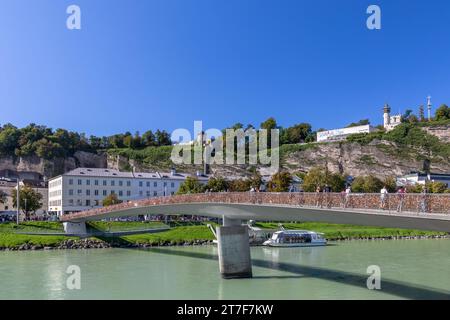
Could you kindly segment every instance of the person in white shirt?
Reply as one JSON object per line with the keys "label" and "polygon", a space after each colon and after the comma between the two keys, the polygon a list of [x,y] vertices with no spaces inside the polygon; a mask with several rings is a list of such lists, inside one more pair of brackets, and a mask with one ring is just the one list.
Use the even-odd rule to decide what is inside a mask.
{"label": "person in white shirt", "polygon": [[383,187],[380,192],[380,196],[381,204],[380,202],[381,209],[385,209],[386,200],[388,195],[388,191],[386,187],[387,186],[383,186]]}

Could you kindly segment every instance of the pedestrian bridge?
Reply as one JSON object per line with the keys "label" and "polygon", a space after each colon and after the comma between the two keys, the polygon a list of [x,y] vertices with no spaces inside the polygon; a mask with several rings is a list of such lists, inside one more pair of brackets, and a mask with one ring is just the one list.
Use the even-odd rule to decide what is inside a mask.
{"label": "pedestrian bridge", "polygon": [[450,194],[389,194],[383,197],[379,194],[302,193],[270,193],[247,192],[243,193],[211,193],[180,195],[165,197],[158,197],[126,202],[116,205],[68,214],[61,217],[61,221],[65,222],[65,228],[68,233],[86,233],[85,221],[120,217],[144,215],[192,215],[223,218],[223,227],[217,227],[220,269],[223,277],[251,277],[251,263],[247,229],[241,225],[241,220],[280,221],[309,221],[413,229],[450,232]]}

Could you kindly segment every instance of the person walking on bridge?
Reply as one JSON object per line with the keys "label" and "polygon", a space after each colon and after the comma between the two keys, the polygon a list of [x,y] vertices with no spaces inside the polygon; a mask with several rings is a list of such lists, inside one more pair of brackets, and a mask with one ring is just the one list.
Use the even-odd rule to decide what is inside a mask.
{"label": "person walking on bridge", "polygon": [[386,187],[387,186],[383,186],[383,187],[380,192],[380,208],[384,210],[385,210],[386,202],[386,201],[388,197],[388,191]]}
{"label": "person walking on bridge", "polygon": [[326,200],[326,208],[331,208],[331,191],[332,191],[331,187],[327,184],[325,187],[323,192],[327,195],[324,196],[326,197],[325,202]]}
{"label": "person walking on bridge", "polygon": [[397,212],[401,212],[403,207],[403,203],[405,198],[406,190],[404,187],[402,187],[397,191],[398,197],[398,201]]}
{"label": "person walking on bridge", "polygon": [[318,186],[316,188],[316,207],[318,207],[322,208],[322,201],[321,188],[322,187]]}
{"label": "person walking on bridge", "polygon": [[348,208],[347,207],[350,201],[351,191],[351,187],[352,186],[348,185],[345,191],[345,197],[344,208]]}

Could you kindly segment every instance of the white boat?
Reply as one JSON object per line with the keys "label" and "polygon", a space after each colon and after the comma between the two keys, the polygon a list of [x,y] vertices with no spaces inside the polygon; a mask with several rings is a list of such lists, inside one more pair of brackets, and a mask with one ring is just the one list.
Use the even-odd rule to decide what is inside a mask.
{"label": "white boat", "polygon": [[327,242],[322,233],[317,233],[312,231],[300,230],[283,230],[274,232],[271,238],[262,244],[266,246],[279,247],[301,247],[322,246],[326,246]]}

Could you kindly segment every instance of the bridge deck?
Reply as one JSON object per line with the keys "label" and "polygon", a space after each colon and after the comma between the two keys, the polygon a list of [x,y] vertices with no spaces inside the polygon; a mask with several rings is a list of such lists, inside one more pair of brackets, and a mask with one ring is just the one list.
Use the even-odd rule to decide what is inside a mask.
{"label": "bridge deck", "polygon": [[68,222],[77,222],[115,217],[143,215],[193,215],[219,217],[226,216],[232,219],[245,219],[285,221],[324,221],[334,223],[345,223],[431,230],[450,231],[450,195],[414,194],[402,195],[392,194],[382,199],[379,194],[353,194],[346,196],[342,194],[328,193],[213,193],[182,195],[152,198],[126,202],[117,205],[64,215],[60,220]]}

